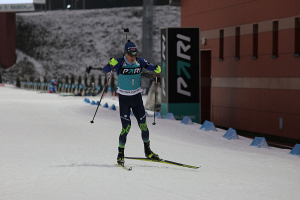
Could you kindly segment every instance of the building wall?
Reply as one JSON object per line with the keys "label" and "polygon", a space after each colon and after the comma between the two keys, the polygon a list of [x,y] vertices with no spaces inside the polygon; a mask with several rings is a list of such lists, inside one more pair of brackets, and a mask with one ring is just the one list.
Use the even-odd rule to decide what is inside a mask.
{"label": "building wall", "polygon": [[6,69],[7,68],[11,67],[15,63],[16,59],[15,51],[16,43],[16,20],[15,13],[0,13],[0,66],[1,66]]}
{"label": "building wall", "polygon": [[[236,129],[295,139],[300,140],[300,57],[295,57],[295,46],[296,42],[295,19],[300,16],[300,5],[299,0],[229,0],[225,1],[221,0],[181,0],[181,23],[182,27],[200,27],[201,31],[200,38],[206,37],[206,45],[201,45],[201,50],[206,49],[211,50],[211,73],[212,77],[211,98],[211,120],[218,126],[231,127]],[[272,58],[273,34],[273,21],[278,21],[278,58]],[[252,59],[253,52],[253,24],[258,24],[258,59]],[[235,61],[235,28],[240,26],[240,59]],[[224,39],[223,60],[219,61],[220,35],[220,29],[224,30]],[[283,118],[283,129],[279,129],[279,118]]]}

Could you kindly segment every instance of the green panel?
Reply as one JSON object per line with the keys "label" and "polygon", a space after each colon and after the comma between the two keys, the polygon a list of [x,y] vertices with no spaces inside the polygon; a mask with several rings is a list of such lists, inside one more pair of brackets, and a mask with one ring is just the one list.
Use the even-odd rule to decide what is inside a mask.
{"label": "green panel", "polygon": [[166,118],[165,117],[168,113],[168,104],[166,103],[161,103],[161,112],[162,118]]}
{"label": "green panel", "polygon": [[196,123],[200,123],[200,104],[198,103],[170,103],[168,106],[169,109],[168,110],[169,113],[173,113],[174,117],[178,120],[179,120],[183,119],[184,116],[189,116],[192,120],[192,121]]}
{"label": "green panel", "polygon": [[140,127],[141,131],[147,131],[147,124],[145,120],[145,123],[140,123]]}

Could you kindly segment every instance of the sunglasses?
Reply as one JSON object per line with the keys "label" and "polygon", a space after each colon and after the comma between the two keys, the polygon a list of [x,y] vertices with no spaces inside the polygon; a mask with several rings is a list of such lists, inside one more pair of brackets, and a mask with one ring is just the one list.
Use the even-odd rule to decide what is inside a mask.
{"label": "sunglasses", "polygon": [[127,55],[131,57],[136,57],[137,56],[137,52],[136,54],[129,53],[128,51]]}

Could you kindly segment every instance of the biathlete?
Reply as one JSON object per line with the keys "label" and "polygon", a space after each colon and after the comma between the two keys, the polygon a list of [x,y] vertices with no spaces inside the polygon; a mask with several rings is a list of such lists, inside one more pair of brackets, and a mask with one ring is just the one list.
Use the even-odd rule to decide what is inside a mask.
{"label": "biathlete", "polygon": [[57,85],[55,79],[52,79],[51,82],[51,84],[50,84],[48,93],[56,93],[55,85],[56,86]]}
{"label": "biathlete", "polygon": [[133,113],[137,120],[139,127],[141,130],[141,134],[144,145],[145,156],[153,160],[159,160],[159,156],[153,152],[150,148],[149,132],[146,121],[146,116],[141,93],[142,91],[140,83],[141,83],[141,73],[144,68],[150,71],[153,71],[157,73],[161,73],[161,67],[158,65],[154,65],[150,63],[141,57],[137,57],[138,50],[135,44],[129,40],[125,45],[124,56],[116,59],[112,58],[109,63],[102,70],[107,73],[110,72],[113,66],[118,76],[117,91],[119,95],[119,105],[120,115],[122,126],[122,130],[119,137],[119,145],[118,150],[117,163],[124,166],[124,150],[126,142],[126,139],[131,127],[130,113],[132,108]]}

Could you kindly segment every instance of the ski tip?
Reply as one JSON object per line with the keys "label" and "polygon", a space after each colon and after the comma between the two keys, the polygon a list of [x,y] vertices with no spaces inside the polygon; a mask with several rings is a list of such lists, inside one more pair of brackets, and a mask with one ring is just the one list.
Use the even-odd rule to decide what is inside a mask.
{"label": "ski tip", "polygon": [[186,167],[194,169],[198,169],[202,166],[192,166],[186,165],[188,166],[183,166]]}
{"label": "ski tip", "polygon": [[128,171],[131,171],[132,169],[132,167],[127,167],[123,165],[115,164],[114,163],[115,166],[120,167]]}

